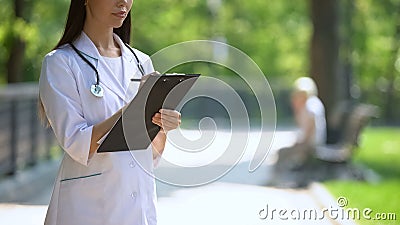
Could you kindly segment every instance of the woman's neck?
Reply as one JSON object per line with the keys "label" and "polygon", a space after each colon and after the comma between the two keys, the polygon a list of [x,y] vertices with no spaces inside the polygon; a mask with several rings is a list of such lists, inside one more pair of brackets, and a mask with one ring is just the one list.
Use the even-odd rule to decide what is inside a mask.
{"label": "woman's neck", "polygon": [[101,28],[92,24],[90,24],[90,21],[86,20],[83,30],[86,34],[91,40],[99,51],[100,55],[108,57],[117,57],[121,55],[120,47],[119,46],[114,39],[113,33],[113,29],[111,28]]}

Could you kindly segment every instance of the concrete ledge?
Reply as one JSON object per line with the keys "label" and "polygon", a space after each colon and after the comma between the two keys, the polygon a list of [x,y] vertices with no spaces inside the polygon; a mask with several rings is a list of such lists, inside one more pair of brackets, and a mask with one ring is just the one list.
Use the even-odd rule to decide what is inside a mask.
{"label": "concrete ledge", "polygon": [[[341,208],[338,204],[339,200],[332,196],[326,188],[320,183],[319,183],[313,182],[315,183],[310,184],[308,189],[310,193],[310,194],[314,199],[316,201],[319,203],[321,209],[324,208],[328,209],[334,207],[332,208],[336,208],[340,209]],[[333,224],[348,225],[356,225],[355,221],[354,221],[350,219],[341,219],[335,220],[331,219]]]}

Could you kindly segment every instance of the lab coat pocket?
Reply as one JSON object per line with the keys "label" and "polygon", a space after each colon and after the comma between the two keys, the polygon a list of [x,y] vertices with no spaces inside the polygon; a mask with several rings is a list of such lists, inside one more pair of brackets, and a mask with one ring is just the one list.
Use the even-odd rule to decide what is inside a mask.
{"label": "lab coat pocket", "polygon": [[63,179],[60,182],[60,191],[58,204],[57,223],[59,225],[68,224],[68,225],[72,224],[76,225],[85,224],[85,225],[89,224],[93,225],[101,224],[104,222],[103,215],[105,214],[104,210],[105,200],[105,194],[103,190],[104,184],[104,178],[102,173],[93,173],[84,176],[80,176]]}

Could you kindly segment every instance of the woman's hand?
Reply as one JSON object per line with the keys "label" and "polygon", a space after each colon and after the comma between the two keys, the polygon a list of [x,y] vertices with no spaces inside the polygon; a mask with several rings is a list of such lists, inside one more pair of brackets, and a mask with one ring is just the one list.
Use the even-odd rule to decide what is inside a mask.
{"label": "woman's hand", "polygon": [[174,110],[164,109],[160,109],[158,113],[155,113],[155,114],[152,119],[152,122],[162,128],[162,131],[167,132],[171,130],[176,129],[181,123],[181,115],[178,111]]}
{"label": "woman's hand", "polygon": [[181,123],[181,115],[177,110],[160,109],[158,113],[155,113],[155,114],[152,119],[152,122],[157,125],[161,127],[161,129],[152,142],[153,155],[153,159],[157,161],[156,159],[160,157],[164,150],[166,141],[166,132],[177,128]]}

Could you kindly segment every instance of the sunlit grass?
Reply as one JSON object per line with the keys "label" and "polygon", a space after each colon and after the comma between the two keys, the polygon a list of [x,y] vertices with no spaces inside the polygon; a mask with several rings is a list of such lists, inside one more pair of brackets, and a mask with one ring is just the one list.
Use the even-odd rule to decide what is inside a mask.
{"label": "sunlit grass", "polygon": [[373,219],[377,213],[395,213],[396,220],[378,220],[361,218],[357,223],[361,225],[393,224],[400,224],[400,128],[369,128],[362,133],[361,145],[354,159],[355,163],[363,165],[373,170],[380,178],[375,182],[370,183],[362,181],[330,181],[325,183],[326,186],[336,197],[343,196],[348,199],[348,207],[361,209],[370,208],[372,211],[370,215]]}

